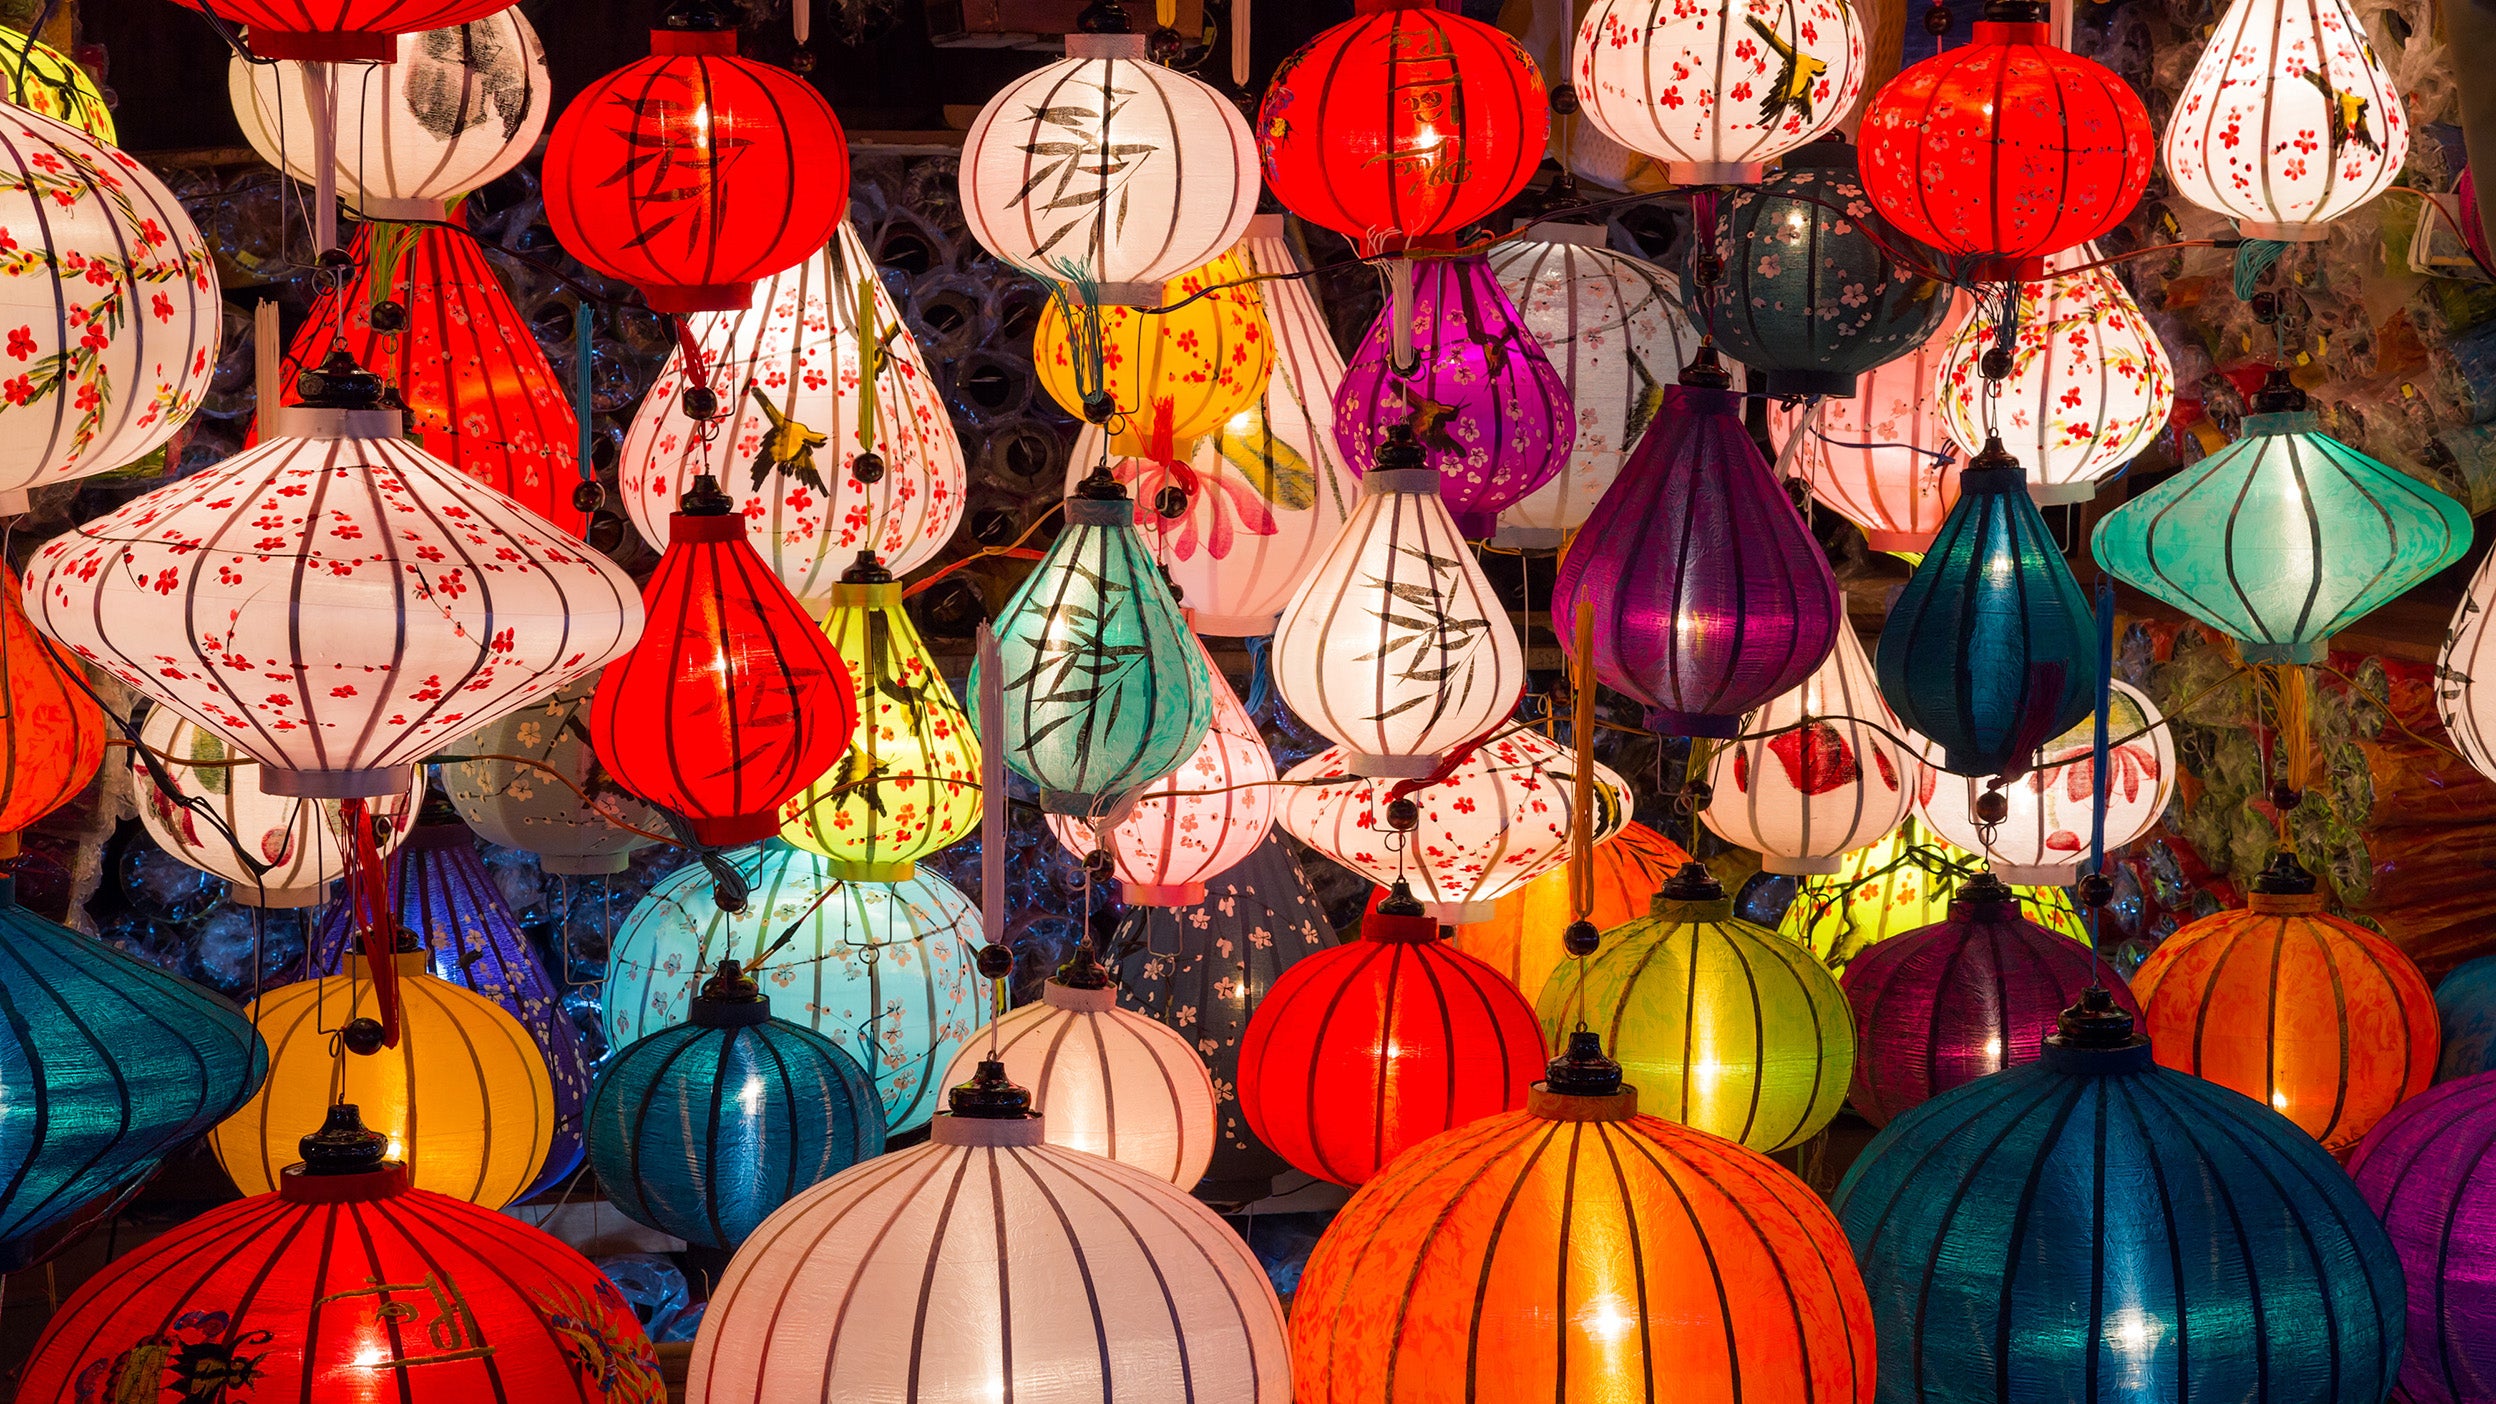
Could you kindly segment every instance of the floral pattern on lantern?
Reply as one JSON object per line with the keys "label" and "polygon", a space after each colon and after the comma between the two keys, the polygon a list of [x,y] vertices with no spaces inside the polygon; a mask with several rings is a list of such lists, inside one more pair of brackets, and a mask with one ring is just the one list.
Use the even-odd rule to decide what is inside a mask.
{"label": "floral pattern on lantern", "polygon": [[666,832],[662,816],[623,790],[598,762],[588,737],[586,713],[596,678],[578,680],[549,698],[484,727],[455,743],[455,752],[474,759],[448,761],[436,767],[437,778],[459,816],[488,843],[533,854],[542,872],[562,876],[612,875],[625,871],[633,853],[658,841],[650,835]]}
{"label": "floral pattern on lantern", "polygon": [[107,738],[104,711],[89,694],[78,664],[61,647],[37,632],[23,610],[17,573],[0,561],[0,851],[0,856],[14,856],[19,832],[78,796],[101,767]]}
{"label": "floral pattern on lantern", "polygon": [[51,46],[22,32],[10,30],[0,34],[0,99],[70,125],[107,144],[117,144],[117,129],[101,89],[85,69]]}
{"label": "floral pattern on lantern", "polygon": [[[1222,432],[1259,400],[1270,380],[1274,350],[1262,297],[1236,255],[1227,253],[1163,285],[1156,300],[1171,312],[1123,306],[1086,307],[1069,292],[1054,296],[1042,310],[1034,336],[1033,362],[1044,390],[1071,415],[1087,420],[1086,391],[1105,393],[1113,407],[1106,453],[1158,463],[1165,473],[1192,457],[1199,439]],[[1099,384],[1091,383],[1091,360],[1099,359]]]}
{"label": "floral pattern on lantern", "polygon": [[[1450,937],[1458,948],[1498,968],[1529,1000],[1536,999],[1551,973],[1567,958],[1561,940],[1571,917],[1570,875],[1565,863],[1496,899],[1496,912],[1487,920],[1453,927]],[[1591,858],[1594,902],[1585,919],[1605,931],[1645,915],[1657,890],[1691,857],[1678,845],[1646,825],[1632,821],[1594,847]]]}
{"label": "floral pattern on lantern", "polygon": [[1761,853],[1763,869],[1769,873],[1831,875],[1841,871],[1843,854],[1880,841],[1906,817],[1923,780],[1923,766],[1898,736],[1900,726],[1879,694],[1872,667],[1850,625],[1841,624],[1827,659],[1799,686],[1743,717],[1743,739],[1715,751],[1706,764],[1712,799],[1699,817],[1723,840]]}
{"label": "floral pattern on lantern", "polygon": [[[1917,811],[1944,841],[1982,856],[1993,873],[2011,884],[2058,887],[2074,883],[2089,860],[2096,821],[2095,711],[2041,749],[2036,766],[1999,788],[2007,803],[2006,815],[1989,833],[1976,817],[1976,806],[1990,783],[1984,779],[1926,771]],[[2144,693],[2119,679],[2111,680],[2103,849],[2108,854],[2139,841],[2159,823],[2176,791],[2180,760],[2167,721]]]}
{"label": "floral pattern on lantern", "polygon": [[475,22],[506,8],[505,0],[174,0],[188,8],[213,14],[226,25],[247,28],[249,48],[256,57],[266,59],[391,64],[396,60],[398,36]]}
{"label": "floral pattern on lantern", "polygon": [[1851,398],[1825,397],[1802,404],[1775,402],[1768,407],[1768,426],[1780,476],[1803,481],[1818,502],[1862,528],[1871,550],[1913,555],[1925,552],[1958,495],[1957,462],[1964,456],[1950,438],[1936,382],[1944,357],[1972,301],[1962,299],[1935,332],[1913,350],[1862,373]]}
{"label": "floral pattern on lantern", "polygon": [[1847,0],[1784,0],[1774,5],[1737,4],[1724,0],[1693,4],[1651,0],[1598,0],[1586,10],[1577,30],[1572,59],[1584,117],[1613,140],[1661,163],[1667,180],[1684,185],[1751,183],[1761,179],[1765,164],[1837,128],[1854,111],[1868,68],[1863,24]]}
{"label": "floral pattern on lantern", "polygon": [[2406,1350],[2402,1354],[2398,1395],[2417,1404],[2465,1404],[2482,1396],[2485,1381],[2496,1376],[2496,1249],[2486,1226],[2496,1186],[2485,1148],[2496,1141],[2496,1076],[2480,1075],[2433,1088],[2395,1108],[2358,1147],[2348,1165],[2357,1188],[2382,1222],[2398,1255],[2407,1286]]}

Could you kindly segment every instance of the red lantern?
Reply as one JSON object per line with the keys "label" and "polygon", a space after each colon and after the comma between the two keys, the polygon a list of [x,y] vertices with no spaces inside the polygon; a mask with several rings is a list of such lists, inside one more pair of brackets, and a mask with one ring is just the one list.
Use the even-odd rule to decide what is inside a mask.
{"label": "red lantern", "polygon": [[1522,189],[1544,155],[1549,120],[1546,87],[1533,60],[1513,38],[1496,28],[1437,7],[1433,0],[1355,0],[1356,18],[1325,30],[1280,65],[1259,109],[1258,136],[1268,182],[1278,200],[1301,217],[1344,234],[1369,253],[1401,249],[1415,240],[1452,233],[1500,208]]}
{"label": "red lantern", "polygon": [[832,644],[746,539],[743,522],[712,478],[698,476],[671,520],[669,544],[643,593],[648,622],[636,648],[604,670],[593,698],[589,726],[592,747],[611,775],[629,791],[688,818],[696,839],[709,846],[756,843],[779,832],[778,806],[833,767],[848,748],[858,715],[853,683]]}
{"label": "red lantern", "polygon": [[2147,185],[2155,157],[2155,136],[2141,100],[2121,77],[2103,66],[2053,46],[2044,4],[2029,0],[1990,0],[1971,41],[1899,72],[1868,104],[1861,134],[1862,185],[1877,210],[1904,233],[1946,254],[1966,276],[1982,280],[2039,279],[2045,257],[2106,233],[2130,213]]}
{"label": "red lantern", "polygon": [[652,310],[668,313],[744,310],[756,282],[802,261],[829,241],[846,207],[850,174],[846,138],[828,102],[800,77],[737,55],[735,20],[699,0],[680,0],[651,36],[652,55],[593,82],[557,119],[545,154],[543,191],[548,220],[559,242],[585,264],[640,287]]}
{"label": "red lantern", "polygon": [[394,62],[397,55],[396,36],[468,23],[510,8],[511,0],[175,0],[180,4],[212,15],[226,24],[247,26],[249,47],[257,58],[333,62]]}
{"label": "red lantern", "polygon": [[106,735],[104,714],[71,671],[77,666],[60,647],[37,632],[23,610],[17,573],[0,563],[0,857],[14,857],[19,850],[18,832],[77,796],[101,765]]}

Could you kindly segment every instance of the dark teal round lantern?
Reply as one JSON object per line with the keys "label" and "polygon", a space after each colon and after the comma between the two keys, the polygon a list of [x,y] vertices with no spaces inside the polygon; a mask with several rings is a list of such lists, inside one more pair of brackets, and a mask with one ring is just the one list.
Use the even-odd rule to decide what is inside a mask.
{"label": "dark teal round lantern", "polygon": [[13,878],[0,877],[0,1272],[16,1271],[61,1245],[63,1230],[100,1202],[120,1196],[153,1172],[159,1160],[212,1128],[255,1095],[267,1070],[267,1051],[244,1012],[223,998],[19,907]]}
{"label": "dark teal round lantern", "polygon": [[1724,355],[1764,373],[1768,394],[1853,397],[1861,374],[1917,348],[1939,328],[1951,305],[1951,289],[1896,262],[1883,250],[1918,248],[1880,219],[1862,188],[1855,147],[1828,139],[1789,152],[1779,173],[1730,195],[1717,222],[1712,250],[1717,280],[1684,279],[1684,299],[1697,325],[1711,333]]}
{"label": "dark teal round lantern", "polygon": [[808,1187],[883,1151],[886,1134],[881,1100],[863,1068],[829,1039],[795,1023],[772,1017],[769,1002],[729,959],[692,999],[688,1023],[661,1030],[617,1052],[592,1089],[587,1116],[588,1159],[593,1172],[617,1210],[633,1220],[698,1245],[731,1250],[774,1210]]}
{"label": "dark teal round lantern", "polygon": [[2436,985],[2434,992],[2442,1034],[2441,1054],[2436,1076],[2438,1083],[2496,1070],[2496,956],[2484,956],[2459,964]]}
{"label": "dark teal round lantern", "polygon": [[1867,1284],[1879,1343],[1879,1404],[1969,1404],[2227,1400],[2239,1404],[2378,1404],[2393,1386],[2403,1348],[2405,1293],[2396,1249],[2353,1183],[2320,1145],[2286,1118],[2235,1091],[2154,1064],[2149,1045],[2103,991],[2093,990],[2064,1015],[2037,1062],[1963,1085],[1903,1114],[1875,1139],[1838,1188],[1833,1203]]}
{"label": "dark teal round lantern", "polygon": [[1938,746],[1943,769],[1968,776],[1998,774],[2091,715],[2096,692],[2097,648],[2091,611],[2029,493],[2023,468],[1993,439],[1960,473],[1960,497],[1895,603],[1879,639],[1875,666],[1879,691],[1902,722]]}

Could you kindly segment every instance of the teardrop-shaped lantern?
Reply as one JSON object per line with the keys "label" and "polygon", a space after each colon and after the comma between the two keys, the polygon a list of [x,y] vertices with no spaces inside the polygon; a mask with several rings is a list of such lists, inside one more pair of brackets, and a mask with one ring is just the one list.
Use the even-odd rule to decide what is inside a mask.
{"label": "teardrop-shaped lantern", "polygon": [[1871,666],[1850,626],[1842,626],[1827,659],[1802,684],[1743,718],[1743,739],[1713,753],[1706,772],[1713,798],[1699,816],[1721,839],[1760,853],[1764,871],[1780,874],[1836,874],[1844,854],[1876,842],[1895,829],[1911,809],[1923,777],[1923,766],[1900,734],[1901,728],[1880,695]]}
{"label": "teardrop-shaped lantern", "polygon": [[[1709,356],[1686,368],[1618,479],[1598,503],[1559,569],[1553,593],[1553,617],[1572,620],[1581,607],[1592,611],[1594,673],[1604,684],[1647,705],[1650,729],[1692,736],[1733,737],[1743,714],[1798,686],[1823,663],[1844,623],[1842,597],[1825,556],[1752,441],[1726,374]],[[1574,660],[1576,636],[1564,629],[1562,642]]]}
{"label": "teardrop-shaped lantern", "polygon": [[2304,395],[2278,369],[2244,420],[2244,437],[2132,499],[2099,523],[2091,542],[2097,558],[2113,576],[2236,639],[2248,663],[2315,664],[2328,654],[2330,636],[2458,559],[2471,544],[2469,511],[2444,493],[2324,434]]}
{"label": "teardrop-shaped lantern", "polygon": [[1586,9],[1576,31],[1572,60],[1584,117],[1614,140],[1661,163],[1667,179],[1679,185],[1752,184],[1762,179],[1766,164],[1837,128],[1854,111],[1869,65],[1863,22],[1846,0],[1806,0],[1762,10],[1724,0],[1696,4],[1646,0],[1599,0]]}
{"label": "teardrop-shaped lantern", "polygon": [[[1105,305],[1087,309],[1073,290],[1062,290],[1043,307],[1034,333],[1033,362],[1043,389],[1069,414],[1108,428],[1110,453],[1184,465],[1200,439],[1221,432],[1258,401],[1270,379],[1274,346],[1261,295],[1237,257],[1227,253],[1164,284],[1155,302],[1171,310]],[[1107,419],[1091,412],[1105,400]]]}
{"label": "teardrop-shaped lantern", "polygon": [[117,143],[117,132],[110,107],[95,79],[85,69],[52,46],[14,29],[0,34],[0,96],[9,103],[67,123],[108,145]]}
{"label": "teardrop-shaped lantern", "polygon": [[1768,427],[1782,477],[1803,481],[1817,501],[1862,528],[1871,550],[1921,556],[1957,498],[1960,453],[1950,437],[1937,378],[1969,299],[1912,351],[1862,373],[1851,398],[1828,397],[1800,404],[1774,402],[1768,408]]}
{"label": "teardrop-shaped lantern", "polygon": [[[1491,918],[1451,928],[1451,938],[1458,948],[1496,967],[1531,1000],[1537,998],[1550,973],[1566,958],[1562,940],[1572,909],[1571,876],[1565,863],[1498,898]],[[1691,858],[1679,845],[1643,824],[1632,821],[1594,846],[1591,859],[1594,901],[1585,919],[1605,931],[1645,915],[1657,890]]]}
{"label": "teardrop-shaped lantern", "polygon": [[623,790],[599,763],[589,738],[588,713],[596,682],[595,676],[577,681],[551,697],[484,727],[455,743],[455,754],[474,758],[441,763],[435,773],[459,817],[490,844],[532,853],[542,871],[551,875],[610,875],[626,871],[633,853],[656,842],[666,823],[652,808]]}
{"label": "teardrop-shaped lantern", "polygon": [[17,574],[0,561],[0,858],[16,856],[21,831],[78,796],[101,767],[106,740],[106,721],[102,710],[88,691],[78,664],[58,645],[38,633],[25,614]]}
{"label": "teardrop-shaped lantern", "polygon": [[[2007,883],[2058,888],[2076,882],[2090,855],[2097,803],[2094,746],[2095,708],[2080,724],[2043,746],[2034,769],[1994,790],[1985,778],[1926,772],[1918,810],[1936,835],[1979,856]],[[2105,783],[2103,850],[2110,854],[2141,839],[2160,821],[2175,793],[2180,768],[2176,746],[2165,718],[2143,692],[2114,678],[2107,717],[2109,745]],[[1976,818],[1982,795],[1999,792],[2006,804],[2000,821],[1987,825]]]}

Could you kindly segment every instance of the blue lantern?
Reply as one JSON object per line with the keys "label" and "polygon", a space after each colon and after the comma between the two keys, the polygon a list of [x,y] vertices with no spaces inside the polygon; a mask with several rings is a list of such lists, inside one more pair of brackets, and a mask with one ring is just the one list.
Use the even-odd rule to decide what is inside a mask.
{"label": "blue lantern", "polygon": [[2496,1070],[2496,956],[2483,956],[2457,966],[2439,981],[2434,992],[2442,1034],[2441,1056],[2435,1077],[2438,1083]]}

